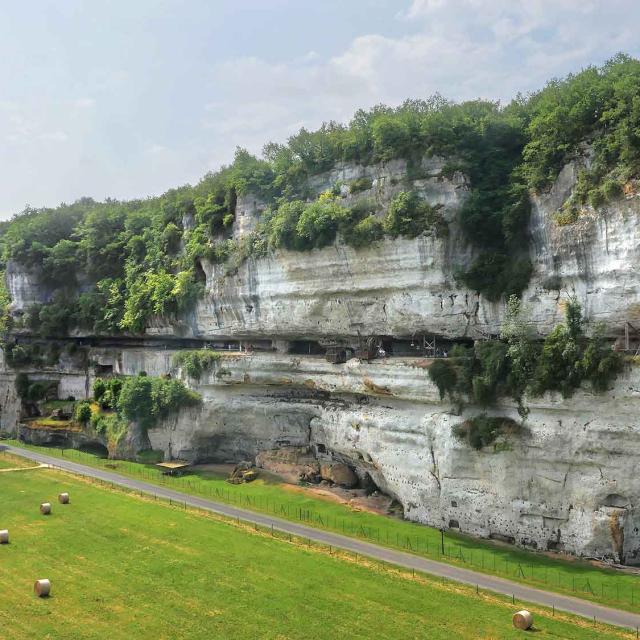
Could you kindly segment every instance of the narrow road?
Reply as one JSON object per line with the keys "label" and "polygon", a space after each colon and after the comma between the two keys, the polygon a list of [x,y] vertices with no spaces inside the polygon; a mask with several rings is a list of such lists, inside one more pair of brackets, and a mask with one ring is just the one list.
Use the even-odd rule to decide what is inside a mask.
{"label": "narrow road", "polygon": [[640,615],[595,604],[588,601],[527,586],[501,578],[458,567],[369,543],[335,533],[313,528],[268,515],[250,511],[207,499],[194,496],[149,483],[62,459],[7,445],[2,447],[7,451],[26,458],[74,473],[102,480],[122,487],[149,494],[229,517],[294,535],[399,566],[481,588],[505,595],[512,596],[521,601],[526,601],[568,612],[613,625],[635,629],[640,627]]}

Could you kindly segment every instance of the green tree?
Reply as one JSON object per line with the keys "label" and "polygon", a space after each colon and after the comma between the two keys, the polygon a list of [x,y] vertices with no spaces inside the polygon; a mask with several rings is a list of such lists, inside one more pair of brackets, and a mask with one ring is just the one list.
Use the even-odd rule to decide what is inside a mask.
{"label": "green tree", "polygon": [[86,402],[81,402],[76,405],[74,412],[74,419],[79,423],[86,426],[91,419],[92,415],[92,411],[90,403]]}

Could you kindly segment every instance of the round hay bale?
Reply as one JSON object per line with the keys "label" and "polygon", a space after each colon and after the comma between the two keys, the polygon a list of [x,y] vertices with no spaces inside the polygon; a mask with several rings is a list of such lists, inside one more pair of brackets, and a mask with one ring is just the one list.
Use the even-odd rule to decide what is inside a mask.
{"label": "round hay bale", "polygon": [[60,504],[69,504],[70,499],[68,493],[64,492],[59,494],[58,499]]}
{"label": "round hay bale", "polygon": [[40,506],[40,513],[43,515],[50,515],[51,513],[51,504],[47,502],[46,503],[42,503]]}
{"label": "round hay bale", "polygon": [[5,529],[6,530],[0,530],[0,544],[8,544],[9,542],[9,531]]}
{"label": "round hay bale", "polygon": [[47,579],[40,579],[35,582],[34,586],[34,590],[35,594],[39,597],[45,597],[49,596],[51,587],[51,582]]}
{"label": "round hay bale", "polygon": [[515,613],[512,619],[513,625],[516,629],[525,630],[530,629],[533,623],[533,619],[532,615],[528,610],[522,610]]}

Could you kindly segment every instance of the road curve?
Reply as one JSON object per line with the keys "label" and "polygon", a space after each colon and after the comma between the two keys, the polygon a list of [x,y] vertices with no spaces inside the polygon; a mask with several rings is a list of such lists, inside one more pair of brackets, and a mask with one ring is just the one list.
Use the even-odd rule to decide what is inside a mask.
{"label": "road curve", "polygon": [[294,535],[399,566],[470,585],[530,602],[564,611],[613,625],[634,629],[640,628],[640,615],[595,604],[588,601],[531,587],[505,579],[454,566],[362,541],[335,533],[306,526],[268,515],[246,510],[208,499],[202,498],[81,464],[8,445],[0,447],[14,454],[70,472],[94,478],[136,491],[153,495],[193,507]]}

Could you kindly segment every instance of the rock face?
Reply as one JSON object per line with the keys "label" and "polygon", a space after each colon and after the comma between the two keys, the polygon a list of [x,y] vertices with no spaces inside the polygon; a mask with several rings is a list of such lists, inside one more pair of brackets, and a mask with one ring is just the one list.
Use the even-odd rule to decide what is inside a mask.
{"label": "rock face", "polygon": [[261,451],[256,455],[256,466],[280,475],[284,477],[291,482],[296,482],[300,480],[309,481],[319,481],[320,467],[310,447],[282,447],[278,449],[272,449]]}
{"label": "rock face", "polygon": [[[207,338],[272,340],[279,352],[227,353],[201,381],[187,381],[203,398],[202,406],[185,409],[148,432],[148,443],[139,435],[130,439],[130,447],[152,446],[169,457],[226,462],[257,458],[267,464],[290,464],[260,452],[312,450],[324,467],[324,476],[337,483],[350,482],[346,468],[371,477],[377,486],[402,503],[407,518],[436,526],[454,527],[471,534],[508,540],[520,545],[640,563],[640,482],[636,474],[640,453],[640,369],[631,365],[608,393],[597,396],[584,389],[567,401],[553,394],[527,401],[531,410],[521,433],[500,439],[494,446],[476,452],[452,436],[452,426],[482,410],[473,406],[457,416],[429,381],[425,360],[408,357],[330,365],[322,357],[286,354],[288,339],[320,340],[361,335],[479,337],[499,333],[505,303],[490,303],[455,282],[455,266],[467,263],[472,256],[456,230],[455,218],[469,191],[464,176],[442,177],[442,159],[424,160],[419,178],[409,180],[402,160],[370,168],[344,164],[310,181],[316,192],[363,177],[371,178],[371,189],[356,195],[341,187],[345,202],[367,196],[385,205],[399,189],[415,188],[432,204],[441,204],[451,231],[448,237],[386,240],[359,252],[340,244],[306,253],[287,252],[243,263],[234,274],[221,265],[202,264],[206,275],[206,295],[192,315],[181,320],[180,335]],[[610,336],[621,336],[628,321],[633,325],[640,315],[640,198],[631,195],[598,211],[586,210],[575,224],[559,227],[552,216],[574,187],[576,168],[568,165],[550,193],[533,200],[531,256],[535,271],[524,297],[530,324],[543,335],[562,319],[562,299],[575,293],[589,322],[605,321]],[[183,375],[171,366],[172,349],[122,347],[92,348],[89,359],[115,372]],[[0,372],[1,430],[16,433],[20,405],[13,386],[15,373],[3,366]],[[46,297],[35,276],[12,267],[6,273],[16,309]],[[29,376],[59,377],[61,388],[78,399],[88,395],[94,371],[29,372]],[[233,233],[238,239],[252,230],[263,203],[252,197],[241,201]],[[496,407],[496,414],[519,419],[514,405]],[[176,327],[166,324],[148,333],[176,333]]]}
{"label": "rock face", "polygon": [[355,488],[358,484],[358,477],[350,467],[343,463],[329,463],[320,465],[320,475],[322,479],[346,488]]}
{"label": "rock face", "polygon": [[[637,467],[640,456],[640,430],[636,421],[640,411],[640,369],[635,366],[623,373],[613,390],[600,396],[583,389],[567,401],[554,394],[528,401],[531,411],[523,430],[477,452],[453,436],[450,428],[481,409],[472,406],[458,416],[447,403],[442,403],[421,359],[399,358],[364,363],[355,359],[333,366],[320,357],[256,353],[226,355],[213,371],[191,386],[203,396],[202,406],[185,409],[148,432],[148,442],[133,438],[135,447],[160,449],[168,457],[227,462],[257,458],[261,466],[297,464],[300,451],[313,450],[325,466],[323,476],[339,484],[348,484],[336,474],[343,464],[371,477],[378,487],[402,503],[407,518],[436,526],[455,527],[468,534],[514,541],[517,545],[640,562],[640,517],[637,510],[640,494]],[[111,357],[116,373],[135,374],[142,370],[160,372],[171,359],[171,351],[101,350],[102,362]],[[2,410],[2,429],[11,430],[16,418]],[[515,406],[496,408],[496,413],[518,419]],[[8,377],[3,383],[3,396],[10,388]],[[371,390],[384,385],[384,395]],[[222,367],[228,375],[217,376]]]}

